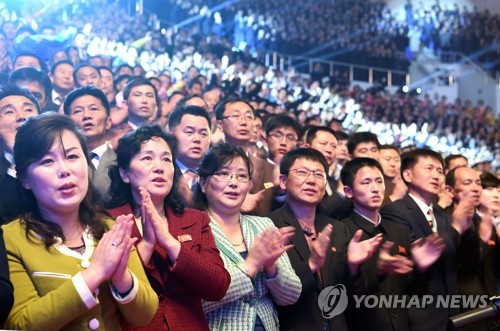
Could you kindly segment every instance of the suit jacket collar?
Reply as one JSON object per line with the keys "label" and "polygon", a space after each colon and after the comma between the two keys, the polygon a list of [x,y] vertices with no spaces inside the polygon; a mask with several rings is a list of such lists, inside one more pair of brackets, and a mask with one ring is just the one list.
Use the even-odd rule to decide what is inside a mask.
{"label": "suit jacket collar", "polygon": [[[408,195],[406,195],[403,199],[407,208],[412,217],[411,223],[416,227],[419,227],[423,233],[427,236],[433,233],[431,228],[428,223],[427,219],[420,208],[417,204],[413,199],[413,198]],[[438,224],[438,233],[441,229],[439,227],[439,221]],[[437,216],[436,219],[437,221]]]}
{"label": "suit jacket collar", "polygon": [[[284,221],[287,225],[292,226],[296,229],[295,233],[290,240],[294,247],[297,251],[301,258],[305,260],[309,259],[310,255],[310,249],[301,226],[300,225],[294,213],[288,203],[287,203],[281,208]],[[323,229],[329,222],[322,214],[316,213],[314,224],[316,232],[317,233]]]}
{"label": "suit jacket collar", "polygon": [[101,170],[102,167],[109,167],[109,163],[114,160],[116,160],[116,155],[114,151],[108,146],[107,147],[107,148],[100,158],[97,170]]}
{"label": "suit jacket collar", "polygon": [[0,178],[7,174],[7,170],[10,166],[10,164],[7,160],[3,154],[4,153],[1,153],[0,160]]}

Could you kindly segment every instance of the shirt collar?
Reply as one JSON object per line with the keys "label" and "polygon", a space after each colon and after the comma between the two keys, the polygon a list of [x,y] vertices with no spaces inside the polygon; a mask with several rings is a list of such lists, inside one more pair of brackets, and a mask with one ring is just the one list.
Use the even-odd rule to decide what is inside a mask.
{"label": "shirt collar", "polygon": [[91,152],[96,154],[97,155],[99,160],[101,159],[103,154],[107,151],[108,147],[108,145],[109,144],[105,143],[103,144],[91,151]]}
{"label": "shirt collar", "polygon": [[419,208],[420,208],[424,215],[427,215],[429,210],[433,210],[432,206],[432,202],[430,205],[428,205],[417,197],[416,196],[409,193],[409,195],[416,203]]}
{"label": "shirt collar", "polygon": [[135,124],[130,121],[128,121],[129,126],[134,130],[136,130],[139,126]]}
{"label": "shirt collar", "polygon": [[380,225],[381,221],[381,216],[379,212],[378,216],[378,219],[376,224],[370,219],[366,217],[354,208],[354,211],[359,215],[368,221],[376,227]]}
{"label": "shirt collar", "polygon": [[13,154],[7,151],[4,151],[4,156],[6,160],[10,163],[9,167],[7,169],[7,174],[14,178],[17,178],[17,170],[16,172],[15,166]]}
{"label": "shirt collar", "polygon": [[188,167],[182,163],[182,162],[177,159],[175,161],[179,168],[182,174],[183,174],[188,171],[191,171],[197,173],[197,169],[193,169]]}

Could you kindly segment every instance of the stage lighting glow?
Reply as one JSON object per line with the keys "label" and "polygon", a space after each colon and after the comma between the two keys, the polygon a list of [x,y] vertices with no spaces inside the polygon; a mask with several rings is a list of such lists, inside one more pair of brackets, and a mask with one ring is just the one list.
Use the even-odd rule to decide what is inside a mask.
{"label": "stage lighting glow", "polygon": [[421,88],[417,88],[416,91],[418,94],[421,94],[422,92]]}
{"label": "stage lighting glow", "polygon": [[405,85],[405,86],[402,87],[402,91],[405,93],[408,93],[409,91],[409,87]]}

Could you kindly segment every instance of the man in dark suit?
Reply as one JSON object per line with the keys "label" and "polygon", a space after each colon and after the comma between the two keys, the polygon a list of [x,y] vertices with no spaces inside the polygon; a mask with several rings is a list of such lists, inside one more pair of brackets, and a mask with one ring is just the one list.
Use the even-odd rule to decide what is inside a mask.
{"label": "man in dark suit", "polygon": [[[349,218],[341,221],[349,227],[351,235],[362,230],[361,240],[373,238],[378,234],[382,234],[382,248],[369,259],[359,267],[359,271],[355,278],[354,291],[355,295],[396,295],[402,297],[407,294],[413,263],[410,259],[410,253],[417,267],[414,272],[423,272],[439,258],[444,248],[441,241],[436,236],[431,236],[421,245],[410,245],[410,236],[403,226],[380,218],[379,210],[383,202],[385,188],[383,171],[381,166],[375,159],[362,157],[353,159],[345,164],[341,172],[341,176],[346,196],[352,199],[354,209]],[[398,331],[410,329],[408,315],[403,303],[398,306],[388,307],[355,307],[352,299],[347,319],[350,330],[393,330]]]}
{"label": "man in dark suit", "polygon": [[[458,294],[457,277],[457,262],[470,263],[480,258],[477,242],[469,228],[469,220],[474,211],[474,207],[469,203],[464,202],[458,206],[451,219],[448,214],[432,208],[432,200],[438,193],[441,182],[444,178],[442,157],[437,153],[428,149],[416,149],[402,155],[401,173],[403,179],[408,186],[409,192],[403,199],[388,204],[381,209],[382,218],[404,225],[411,236],[412,241],[427,237],[433,234],[439,235],[445,244],[445,248],[438,261],[431,266],[426,272],[427,281],[421,283],[421,286],[414,286],[412,294],[421,295],[447,295]],[[446,330],[448,318],[458,313],[457,309],[450,307],[436,307],[436,299],[433,305],[428,305],[424,308],[410,308],[408,312],[412,330]],[[464,254],[457,254],[458,250]]]}
{"label": "man in dark suit", "polygon": [[349,243],[350,236],[347,228],[343,223],[334,220],[316,212],[316,207],[324,197],[328,165],[323,155],[315,149],[307,148],[300,148],[291,151],[284,155],[280,165],[280,188],[286,189],[288,198],[286,204],[269,215],[278,228],[292,226],[297,230],[290,240],[293,247],[287,252],[293,267],[302,282],[302,292],[297,302],[293,305],[277,307],[279,315],[281,330],[347,330],[347,323],[342,309],[336,316],[325,316],[318,300],[323,289],[338,285],[344,289],[339,293],[347,298],[347,291],[351,289],[350,281],[351,273],[355,274],[361,264],[367,260],[377,248],[380,243],[381,235],[362,242],[359,241],[360,233]]}
{"label": "man in dark suit", "polygon": [[58,112],[58,107],[51,102],[52,88],[52,83],[48,75],[44,72],[32,67],[22,67],[12,72],[9,77],[9,83],[25,88],[36,98],[41,108],[42,112],[53,111]]}
{"label": "man in dark suit", "polygon": [[[345,197],[342,184],[340,181],[328,175],[327,178],[327,182],[324,196],[317,208],[317,211],[329,217],[339,220],[349,216],[352,209],[352,205],[349,199]],[[317,150],[323,154],[327,160],[328,168],[336,167],[336,151],[338,142],[335,133],[332,129],[326,127],[316,126],[308,130],[306,140],[307,146]]]}
{"label": "man in dark suit", "polygon": [[[224,133],[225,142],[241,147],[244,151],[248,153],[248,146],[253,128],[255,116],[253,107],[245,100],[230,98],[219,103],[215,109],[215,114],[217,121],[218,128]],[[272,191],[267,189],[264,184],[273,182],[273,167],[262,158],[254,155],[249,155],[252,165],[252,187],[249,194],[248,194],[242,207],[243,211],[262,216],[266,215],[271,211]]]}
{"label": "man in dark suit", "polygon": [[176,162],[183,176],[179,183],[179,191],[188,205],[193,205],[193,195],[191,190],[196,181],[198,167],[202,158],[208,151],[210,146],[211,130],[211,120],[206,110],[202,107],[189,105],[177,106],[170,114],[168,120],[169,129],[175,136],[178,142],[178,146],[176,154]]}
{"label": "man in dark suit", "polygon": [[19,216],[23,211],[26,203],[22,195],[22,187],[16,175],[13,153],[14,141],[18,129],[26,120],[30,116],[38,115],[41,110],[39,104],[34,96],[26,90],[14,85],[7,85],[0,89],[0,141],[2,146],[3,152],[0,158],[0,224],[5,223]]}
{"label": "man in dark suit", "polygon": [[110,190],[111,181],[108,175],[108,168],[116,162],[116,154],[106,141],[106,131],[111,127],[111,122],[109,117],[110,111],[110,106],[104,93],[99,89],[92,86],[88,86],[79,88],[68,94],[64,103],[64,112],[72,118],[78,125],[81,129],[87,141],[90,152],[91,164],[89,173],[93,189],[93,200],[104,208],[111,199]]}
{"label": "man in dark suit", "polygon": [[[489,211],[483,211],[480,216],[477,210],[472,218],[471,224],[471,228],[476,238],[481,254],[481,259],[476,260],[474,264],[458,264],[458,288],[460,294],[469,295],[488,295],[489,298],[497,295],[496,284],[498,276],[497,268],[500,244],[493,223],[493,213]],[[457,208],[459,203],[464,200],[470,200],[476,209],[480,207],[483,193],[483,189],[481,179],[478,172],[473,169],[466,166],[459,166],[450,170],[446,176],[446,190],[451,194],[453,202],[452,206],[445,210],[451,213]],[[470,330],[477,329],[488,330],[499,326],[487,321],[482,321],[481,323],[472,325]],[[463,312],[471,309],[462,309]]]}

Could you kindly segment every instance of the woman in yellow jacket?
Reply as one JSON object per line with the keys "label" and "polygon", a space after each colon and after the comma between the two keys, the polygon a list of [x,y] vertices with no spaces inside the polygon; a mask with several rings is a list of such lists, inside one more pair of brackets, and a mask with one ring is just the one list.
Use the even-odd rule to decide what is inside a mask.
{"label": "woman in yellow jacket", "polygon": [[90,203],[88,172],[89,159],[85,141],[72,121],[63,115],[45,114],[30,119],[20,127],[16,136],[14,154],[18,178],[24,188],[30,207],[21,218],[3,226],[11,280],[14,287],[14,305],[4,326],[13,329],[38,330],[119,330],[121,317],[133,325],[145,325],[154,315],[158,306],[158,297],[149,285],[140,261],[133,245],[136,239],[130,237],[133,223],[132,215],[120,215],[112,227],[112,222],[105,222],[93,209]]}

